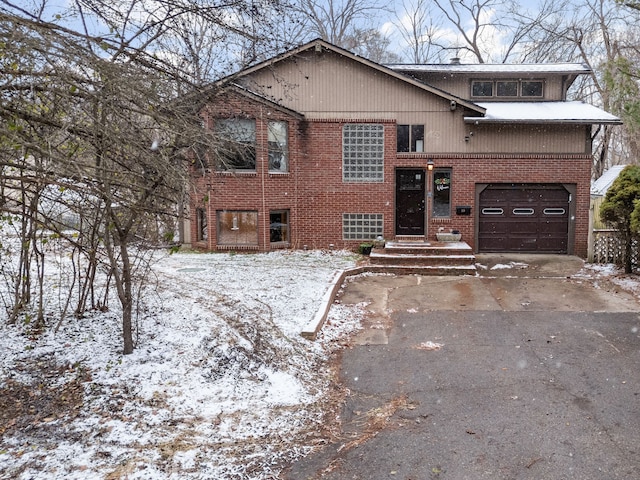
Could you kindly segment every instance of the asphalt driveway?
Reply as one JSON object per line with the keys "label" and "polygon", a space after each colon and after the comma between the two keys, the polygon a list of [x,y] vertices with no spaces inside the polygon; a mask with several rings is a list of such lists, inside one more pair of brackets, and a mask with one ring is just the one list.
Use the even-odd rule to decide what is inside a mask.
{"label": "asphalt driveway", "polygon": [[591,280],[581,272],[582,260],[570,256],[480,256],[481,275],[472,277],[361,276],[348,283],[340,299],[344,303],[368,302],[369,315],[364,330],[354,337],[352,347],[343,351],[340,366],[341,381],[349,392],[340,414],[340,434],[325,446],[291,466],[286,479],[401,479],[405,480],[446,479],[640,479],[640,306],[635,298],[615,287]]}

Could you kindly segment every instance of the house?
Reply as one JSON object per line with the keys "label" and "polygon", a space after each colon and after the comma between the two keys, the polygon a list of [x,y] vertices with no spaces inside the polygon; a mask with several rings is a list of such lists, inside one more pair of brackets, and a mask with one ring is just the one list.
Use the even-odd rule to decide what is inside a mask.
{"label": "house", "polygon": [[582,64],[522,65],[380,65],[318,39],[215,83],[201,111],[203,123],[223,140],[211,150],[206,168],[194,170],[190,231],[192,247],[208,250],[267,251],[280,248],[355,249],[363,241],[378,238],[434,241],[438,231],[458,231],[475,252],[548,252],[587,255],[592,132],[597,124],[620,124],[619,119],[589,104],[566,101],[567,91],[576,78],[591,71]]}
{"label": "house", "polygon": [[590,192],[590,207],[592,214],[592,229],[605,229],[606,225],[601,221],[599,213],[601,205],[607,192],[626,165],[615,165],[604,172],[599,178],[592,182]]}

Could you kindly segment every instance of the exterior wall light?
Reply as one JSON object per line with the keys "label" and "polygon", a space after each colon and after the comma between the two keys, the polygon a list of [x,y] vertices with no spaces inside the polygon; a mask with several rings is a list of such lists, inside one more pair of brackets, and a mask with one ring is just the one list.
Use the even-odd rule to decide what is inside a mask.
{"label": "exterior wall light", "polygon": [[429,159],[427,163],[427,167],[428,171],[432,171],[434,168],[434,163],[432,159]]}

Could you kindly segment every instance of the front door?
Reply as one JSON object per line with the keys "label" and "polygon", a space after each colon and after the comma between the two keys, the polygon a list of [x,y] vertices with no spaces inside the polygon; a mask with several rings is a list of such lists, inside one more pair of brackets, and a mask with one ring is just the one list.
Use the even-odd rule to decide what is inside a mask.
{"label": "front door", "polygon": [[426,177],[424,169],[396,169],[396,235],[419,235],[421,236],[425,234],[425,195]]}

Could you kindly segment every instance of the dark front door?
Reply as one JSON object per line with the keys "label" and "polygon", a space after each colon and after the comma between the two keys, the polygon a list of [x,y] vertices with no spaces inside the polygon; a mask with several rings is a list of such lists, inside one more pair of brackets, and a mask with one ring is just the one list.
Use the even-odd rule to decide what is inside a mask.
{"label": "dark front door", "polygon": [[426,177],[424,169],[396,169],[396,235],[425,235],[425,195]]}

